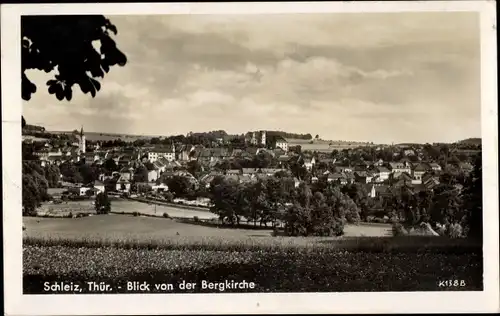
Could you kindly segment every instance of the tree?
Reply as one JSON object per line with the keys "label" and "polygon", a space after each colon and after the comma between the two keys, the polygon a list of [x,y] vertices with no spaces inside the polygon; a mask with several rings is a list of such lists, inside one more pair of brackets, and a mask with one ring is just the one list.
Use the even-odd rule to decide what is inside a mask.
{"label": "tree", "polygon": [[[117,34],[117,28],[107,19],[101,15],[83,15],[79,16],[63,15],[54,16],[26,15],[21,18],[22,62],[22,96],[24,100],[31,100],[31,95],[37,91],[36,85],[29,80],[25,72],[30,69],[36,69],[48,73],[57,69],[57,73],[47,83],[49,93],[54,94],[59,101],[65,99],[69,101],[72,99],[72,89],[75,84],[79,85],[83,93],[90,93],[93,98],[100,89],[100,83],[93,78],[103,78],[113,65],[125,66],[127,58],[117,47],[110,33]],[[94,47],[96,40],[101,45],[97,51]]]}
{"label": "tree", "polygon": [[44,175],[48,183],[48,187],[53,188],[58,186],[60,178],[60,173],[61,175],[59,168],[55,165],[47,165],[44,169]]}
{"label": "tree", "polygon": [[134,176],[134,181],[137,182],[147,182],[148,180],[148,171],[146,167],[141,165],[136,170]]}
{"label": "tree", "polygon": [[480,153],[475,159],[474,164],[474,168],[467,180],[464,190],[464,207],[467,213],[467,222],[468,236],[474,238],[483,239],[483,213],[482,200],[483,196],[482,187],[482,157]]}
{"label": "tree", "polygon": [[189,179],[185,177],[176,175],[166,180],[166,184],[168,187],[170,192],[171,192],[177,197],[184,197],[190,195],[191,192],[192,194],[192,187],[193,187]]}
{"label": "tree", "polygon": [[219,182],[214,186],[211,186],[211,202],[213,206],[211,208],[211,212],[218,215],[220,220],[224,221],[227,220],[230,224],[234,224],[239,220],[237,219],[238,215],[237,210],[239,206],[240,197],[238,193],[238,183],[231,180]]}
{"label": "tree", "polygon": [[114,159],[106,159],[103,164],[102,167],[110,174],[113,172],[120,170]]}
{"label": "tree", "polygon": [[95,205],[95,209],[97,214],[108,214],[111,210],[111,202],[106,192],[100,192],[96,197]]}
{"label": "tree", "polygon": [[23,162],[22,167],[22,195],[23,211],[23,215],[32,215],[36,213],[36,208],[40,206],[41,202],[47,200],[49,197],[47,193],[48,183],[44,176],[44,171],[41,166],[34,162]]}
{"label": "tree", "polygon": [[202,168],[201,164],[197,161],[193,160],[194,161],[189,161],[187,164],[187,171],[195,177],[198,178],[203,169]]}

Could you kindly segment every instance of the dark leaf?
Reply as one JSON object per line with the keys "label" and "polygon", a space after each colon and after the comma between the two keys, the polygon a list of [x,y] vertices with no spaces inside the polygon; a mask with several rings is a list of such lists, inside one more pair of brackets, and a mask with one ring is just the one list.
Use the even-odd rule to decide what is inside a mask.
{"label": "dark leaf", "polygon": [[67,86],[65,90],[65,96],[68,101],[71,101],[72,97],[72,87],[68,86]]}
{"label": "dark leaf", "polygon": [[49,88],[48,87],[48,92],[51,94],[53,94],[57,92],[58,91],[57,88],[58,86],[56,82],[55,84],[51,84]]}

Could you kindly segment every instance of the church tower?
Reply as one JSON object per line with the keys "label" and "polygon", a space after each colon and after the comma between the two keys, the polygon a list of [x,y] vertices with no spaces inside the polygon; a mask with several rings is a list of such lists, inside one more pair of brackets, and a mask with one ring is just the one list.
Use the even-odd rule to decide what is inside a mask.
{"label": "church tower", "polygon": [[86,141],[83,129],[83,125],[81,128],[79,140],[79,149],[81,153],[85,153],[86,151]]}
{"label": "church tower", "polygon": [[266,141],[267,143],[266,136],[266,131],[262,131],[261,134],[261,144],[265,146],[266,146]]}

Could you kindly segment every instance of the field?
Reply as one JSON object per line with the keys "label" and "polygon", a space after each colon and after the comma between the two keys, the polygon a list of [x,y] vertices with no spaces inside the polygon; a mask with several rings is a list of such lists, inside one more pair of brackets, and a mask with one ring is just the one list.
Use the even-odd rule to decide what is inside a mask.
{"label": "field", "polygon": [[[183,223],[171,219],[121,215],[109,214],[111,215],[86,217],[78,218],[51,218],[25,217],[23,221],[26,228],[25,234],[32,237],[43,236],[53,236],[58,235],[70,237],[84,237],[96,234],[105,238],[112,238],[121,239],[130,236],[140,236],[141,238],[152,239],[162,238],[166,236],[177,236],[177,232],[182,236],[208,236],[259,237],[271,235],[271,229],[238,229],[207,227],[206,226]],[[390,234],[390,227],[383,225],[347,225],[345,229],[345,235],[349,237],[372,236],[386,236]],[[179,213],[185,211],[182,209],[177,209]]]}
{"label": "field", "polygon": [[[127,281],[147,282],[152,285],[162,283],[177,284],[183,280],[199,284],[197,288],[188,292],[219,292],[215,289],[201,289],[199,286],[203,280],[218,283],[232,280],[254,282],[257,286],[253,289],[225,289],[225,292],[257,291],[262,292],[294,292],[395,291],[482,290],[482,255],[480,247],[460,245],[452,247],[445,241],[434,239],[416,240],[388,238],[344,238],[327,240],[322,238],[275,238],[271,237],[221,238],[165,238],[162,242],[133,240],[112,241],[84,239],[79,241],[62,238],[25,238],[23,250],[24,293],[45,293],[42,288],[43,282],[57,282],[65,280],[84,285],[86,280],[105,281],[113,287],[112,293],[127,292],[124,288]],[[437,282],[449,279],[464,280],[459,287],[439,287]],[[169,292],[180,292],[177,287],[173,287]],[[151,292],[164,292],[153,288]],[[138,293],[141,291],[128,291],[128,293]]]}
{"label": "field", "polygon": [[354,148],[364,146],[371,146],[367,143],[345,142],[322,140],[312,140],[294,139],[288,138],[287,141],[289,147],[297,146],[301,146],[301,150],[306,151],[316,151],[326,153],[331,153],[335,149],[339,150],[343,149]]}
{"label": "field", "polygon": [[[218,217],[214,214],[209,212],[192,210],[173,206],[158,205],[150,204],[127,200],[112,200],[112,213],[119,213],[132,214],[135,212],[146,215],[157,216],[161,217],[165,213],[172,217],[187,218],[193,218],[196,216],[200,219],[209,219]],[[93,204],[91,200],[85,200],[83,201],[68,201],[67,203],[55,204],[46,203],[38,210],[38,214],[41,215],[67,216],[71,212],[75,215],[78,213],[95,213]]]}
{"label": "field", "polygon": [[[121,134],[107,133],[89,132],[85,132],[86,139],[90,141],[111,141],[119,139],[124,140],[122,141],[132,142],[139,139],[149,139],[153,137],[157,137],[159,136],[139,135],[133,135]],[[50,131],[50,133],[57,134],[70,134],[73,132],[63,131]]]}

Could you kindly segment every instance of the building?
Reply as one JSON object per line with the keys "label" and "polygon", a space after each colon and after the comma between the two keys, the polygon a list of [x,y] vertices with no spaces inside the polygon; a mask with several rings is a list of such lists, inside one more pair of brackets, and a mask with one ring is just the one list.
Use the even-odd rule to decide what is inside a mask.
{"label": "building", "polygon": [[275,147],[277,148],[281,148],[285,153],[288,152],[288,142],[283,138],[277,138],[275,143]]}
{"label": "building", "polygon": [[393,173],[399,173],[397,174],[405,173],[405,172],[409,174],[411,173],[411,166],[408,161],[404,161],[400,162],[391,162],[388,164],[389,166],[390,171]]}
{"label": "building", "polygon": [[311,158],[313,159],[305,158],[304,161],[304,166],[308,171],[312,170],[313,166],[315,165],[316,161],[314,157]]}
{"label": "building", "polygon": [[85,154],[86,150],[86,138],[84,134],[83,126],[82,125],[80,132],[78,136],[78,144],[79,152],[83,154]]}
{"label": "building", "polygon": [[267,138],[266,131],[253,131],[252,134],[250,142],[253,145],[257,145],[262,144],[260,145],[266,146],[267,142]]}
{"label": "building", "polygon": [[158,178],[159,180],[159,174],[158,170],[154,169],[152,170],[148,170],[148,182],[155,182]]}
{"label": "building", "polygon": [[424,174],[432,170],[431,168],[428,164],[424,163],[420,163],[414,168],[413,173],[413,179],[415,184],[418,184],[422,182],[422,178]]}
{"label": "building", "polygon": [[156,192],[164,192],[168,191],[168,186],[166,184],[162,183],[160,183],[160,184],[152,186],[153,191]]}
{"label": "building", "polygon": [[132,180],[134,172],[134,168],[130,167],[129,168],[125,167],[123,167],[119,172],[120,178],[123,179],[130,181]]}
{"label": "building", "polygon": [[442,170],[441,166],[439,164],[435,163],[430,163],[429,165],[433,171],[437,172],[441,172]]}
{"label": "building", "polygon": [[389,179],[389,175],[391,174],[391,171],[385,167],[381,166],[380,167],[376,167],[371,171],[374,176],[377,177],[377,178],[379,182],[383,182]]}
{"label": "building", "polygon": [[129,180],[125,179],[124,179],[120,177],[116,183],[116,191],[124,193],[126,192],[130,192],[131,184]]}
{"label": "building", "polygon": [[354,174],[356,182],[366,184],[372,182],[373,176],[371,173],[364,171],[358,171],[354,173]]}
{"label": "building", "polygon": [[175,154],[175,146],[172,145],[171,147],[156,147],[148,151],[147,155],[147,159],[151,162],[156,162],[159,158],[164,157],[169,161],[174,161],[176,157]]}
{"label": "building", "polygon": [[102,193],[106,192],[105,191],[105,186],[103,182],[99,181],[95,181],[94,184],[94,189],[96,190],[97,194]]}

